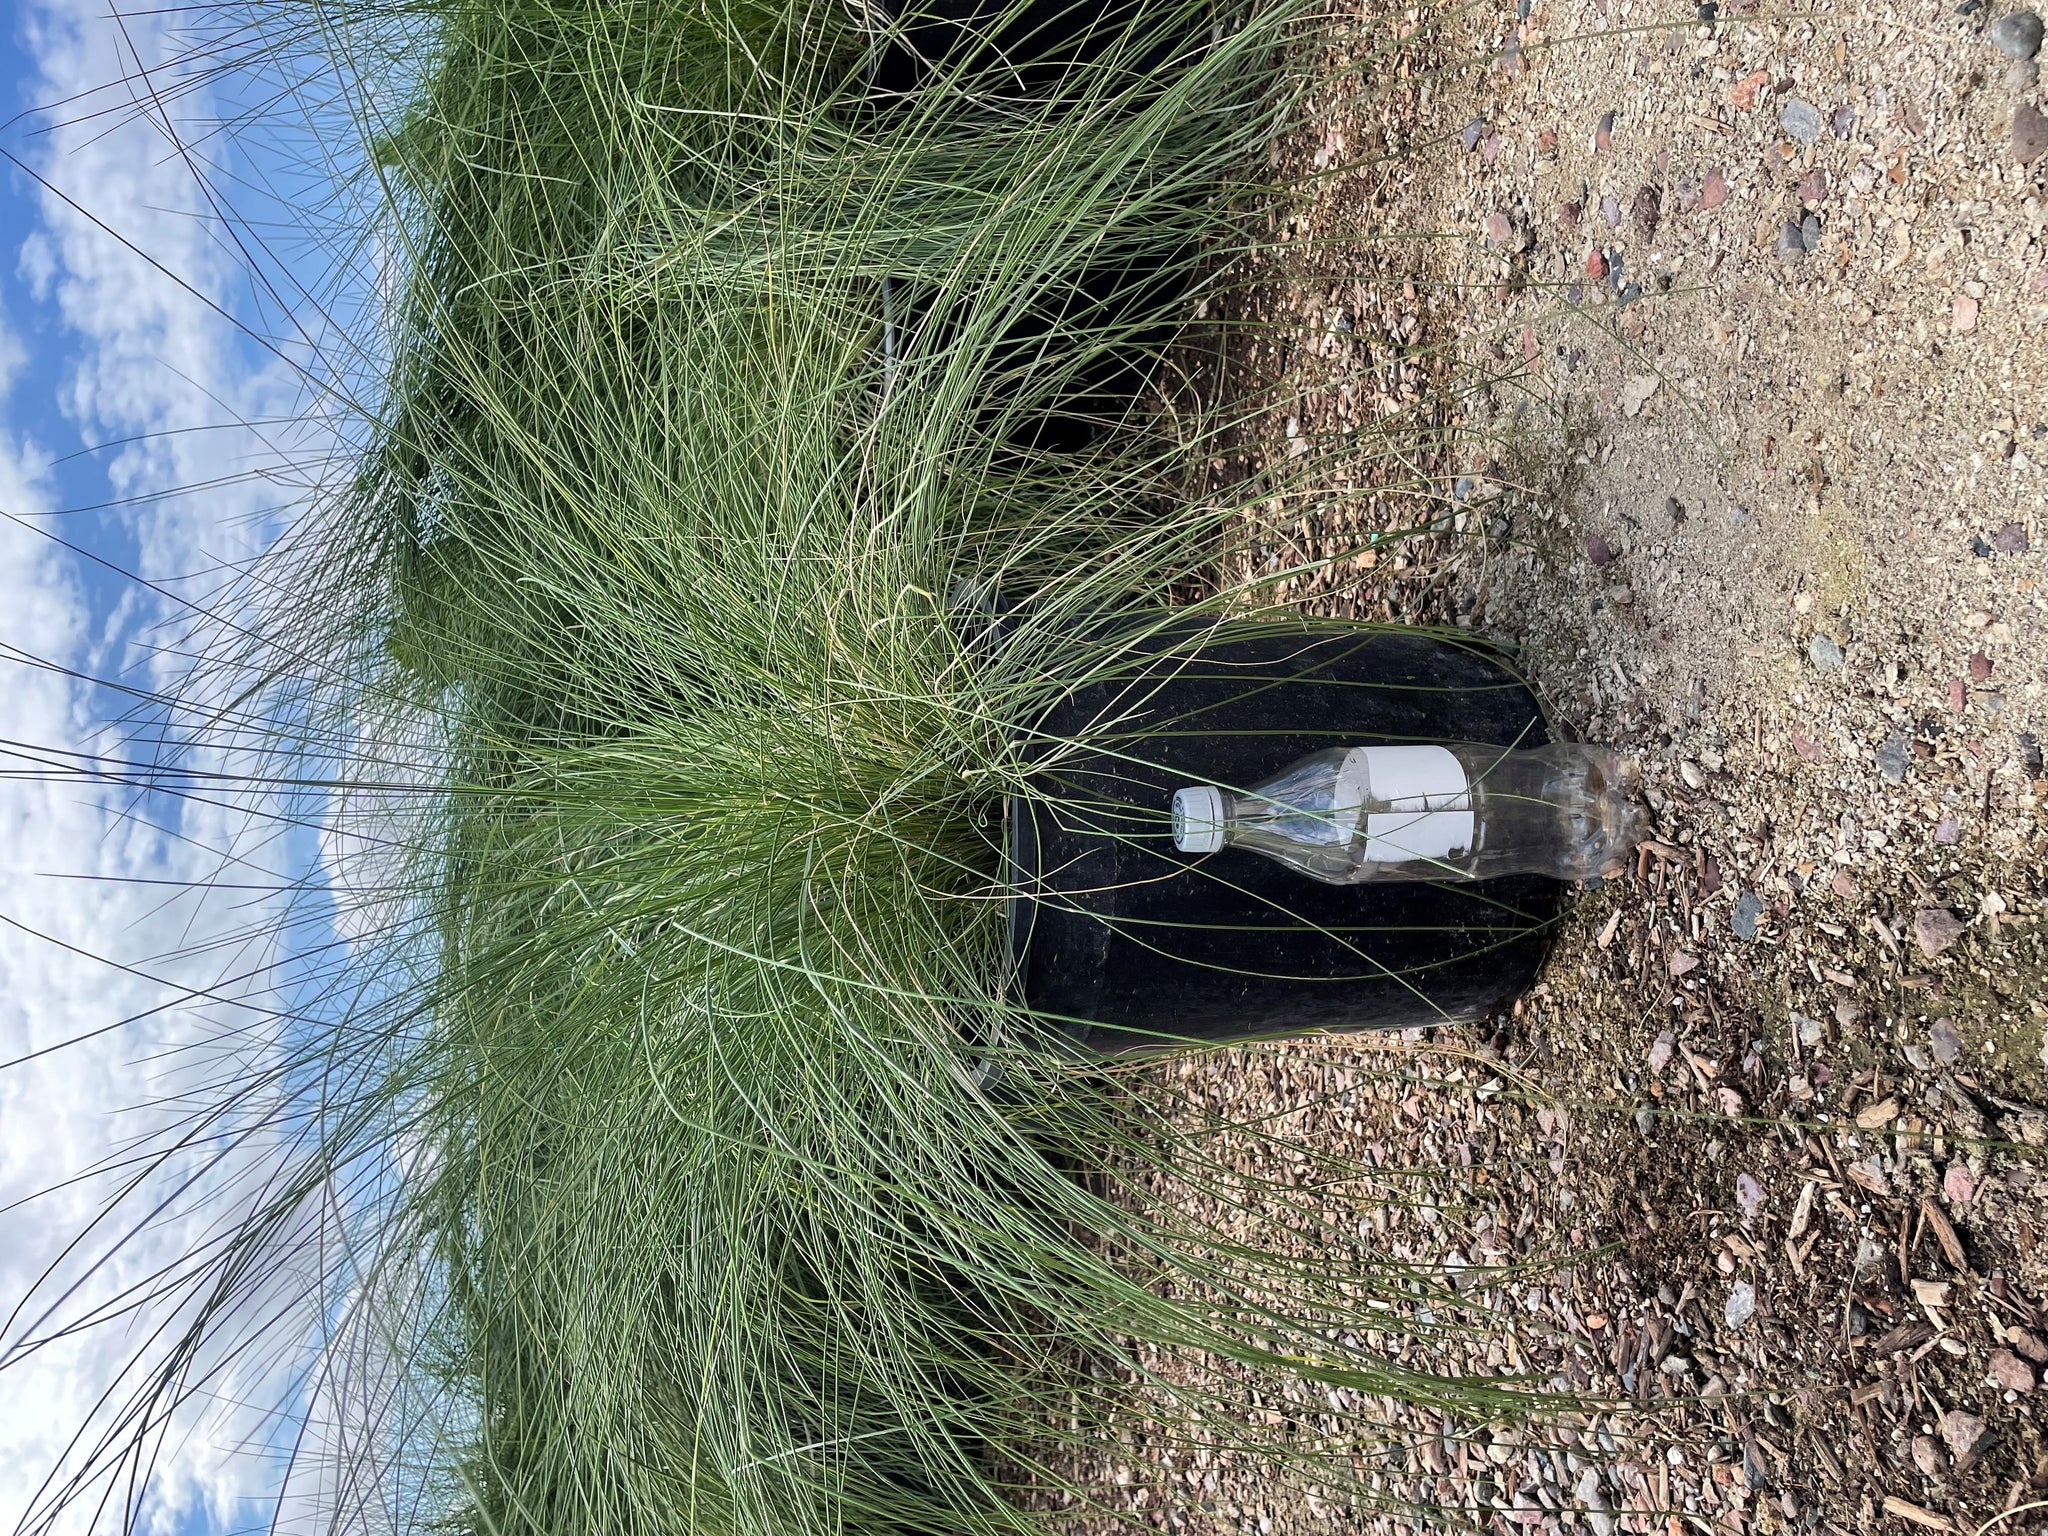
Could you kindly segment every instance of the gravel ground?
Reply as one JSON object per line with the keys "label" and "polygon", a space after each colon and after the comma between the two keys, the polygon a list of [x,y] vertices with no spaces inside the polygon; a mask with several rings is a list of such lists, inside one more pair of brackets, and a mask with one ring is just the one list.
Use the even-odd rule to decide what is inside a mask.
{"label": "gravel ground", "polygon": [[[1211,1111],[1236,1116],[1301,1106],[1289,1128],[1325,1152],[1403,1173],[1333,1191],[1331,1225],[1372,1257],[1450,1266],[1481,1331],[1405,1357],[1443,1369],[1532,1375],[1583,1396],[1589,1409],[1534,1428],[1462,1423],[1378,1399],[1267,1404],[1290,1424],[1351,1436],[1370,1497],[1278,1484],[1235,1459],[1134,1431],[1077,1474],[1137,1521],[1179,1531],[2048,1531],[2048,930],[2048,669],[2048,126],[2023,24],[1983,5],[1875,9],[1540,0],[1446,18],[1369,5],[1322,62],[1335,81],[1275,159],[1329,176],[1248,269],[1258,339],[1234,360],[1231,388],[1272,408],[1215,476],[1230,485],[1282,458],[1314,466],[1256,508],[1268,559],[1331,558],[1296,594],[1319,611],[1453,622],[1510,644],[1566,722],[1644,759],[1658,836],[1629,874],[1579,900],[1537,990],[1490,1031],[1273,1044],[1164,1070]],[[1487,1267],[1522,1255],[1570,1261],[1557,1274],[1502,1285]]]}

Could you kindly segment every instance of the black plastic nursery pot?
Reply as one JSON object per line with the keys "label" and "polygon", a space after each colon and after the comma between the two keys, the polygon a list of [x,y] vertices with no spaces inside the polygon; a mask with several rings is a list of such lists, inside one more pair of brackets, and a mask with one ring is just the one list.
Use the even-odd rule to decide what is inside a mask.
{"label": "black plastic nursery pot", "polygon": [[1187,784],[1251,785],[1305,754],[1334,746],[1437,742],[1532,748],[1553,739],[1537,697],[1493,649],[1423,632],[1296,622],[1241,627],[1190,652],[1191,628],[1172,628],[1129,647],[1129,665],[1060,699],[1038,724],[1035,741],[1086,740],[1086,750],[1040,748],[1048,765],[1008,806],[1011,967],[1024,1001],[1091,1053],[1317,1032],[1404,1028],[1480,1019],[1528,988],[1545,953],[1561,899],[1560,882],[1527,875],[1485,881],[1326,885],[1242,848],[1197,856],[1176,851],[1170,831],[1170,795]]}

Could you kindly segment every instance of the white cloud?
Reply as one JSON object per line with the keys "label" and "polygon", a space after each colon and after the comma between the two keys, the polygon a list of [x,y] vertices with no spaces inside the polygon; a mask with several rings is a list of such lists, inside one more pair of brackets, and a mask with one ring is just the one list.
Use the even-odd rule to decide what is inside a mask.
{"label": "white cloud", "polygon": [[0,401],[4,401],[13,389],[15,382],[28,360],[27,351],[9,324],[5,312],[0,310]]}
{"label": "white cloud", "polygon": [[[96,877],[134,875],[177,878],[176,859],[159,838],[117,819],[114,799],[93,786],[16,777],[0,785],[0,913],[41,931],[0,928],[0,1050],[8,1059],[47,1049],[163,1003],[165,990],[80,955],[106,953],[155,927],[148,887],[105,883]],[[0,1293],[10,1306],[29,1294],[45,1265],[80,1281],[80,1262],[62,1257],[62,1241],[85,1231],[112,1187],[106,1178],[43,1193],[103,1161],[122,1139],[151,1128],[137,1107],[155,1097],[150,1055],[175,1040],[177,1020],[158,1017],[0,1072],[0,1263]],[[0,1396],[0,1461],[11,1473],[0,1489],[0,1520],[12,1527],[35,1493],[37,1476],[58,1466],[68,1434],[89,1424],[94,1400],[135,1342],[112,1329],[73,1337],[9,1367]],[[61,664],[78,662],[88,636],[85,597],[61,552],[27,524],[0,522],[0,592],[6,595],[0,639],[20,653]],[[89,725],[79,687],[60,673],[15,664],[0,685],[0,733],[12,741],[54,745],[80,742]],[[27,445],[0,439],[0,508],[18,518],[48,513],[50,497]],[[137,1282],[192,1236],[174,1228],[129,1249],[75,1298],[83,1306]],[[163,1515],[181,1514],[226,1491],[217,1466],[197,1459],[180,1468],[164,1488]],[[34,1319],[21,1316],[6,1341],[18,1343]]]}
{"label": "white cloud", "polygon": [[[135,1221],[186,1175],[198,1182],[111,1253],[108,1229],[68,1254],[120,1184],[108,1160],[179,1128],[189,1108],[175,1098],[224,1072],[263,1069],[263,1046],[229,1042],[222,1029],[256,1017],[227,1007],[176,1007],[183,989],[221,988],[263,1004],[262,966],[274,953],[250,894],[194,894],[231,851],[256,857],[235,879],[262,880],[262,822],[245,806],[149,801],[103,782],[0,775],[0,913],[27,927],[0,926],[0,1061],[50,1051],[0,1073],[0,1314],[30,1299],[0,1333],[0,1349],[17,1350],[51,1302],[56,1320],[84,1316],[194,1253],[249,1196],[239,1177],[274,1160],[276,1147],[261,1137],[225,1158],[215,1143],[179,1155],[123,1209]],[[228,324],[185,287],[227,303],[236,279],[186,167],[142,118],[93,117],[76,109],[35,145],[36,170],[92,215],[48,194],[19,264],[68,333],[60,404],[85,441],[140,437],[104,459],[112,496],[137,499],[125,519],[144,577],[194,601],[218,592],[222,563],[243,560],[274,532],[281,493],[275,480],[237,478],[280,465],[278,446],[255,431],[213,427],[289,414],[303,399],[292,373],[274,359],[256,367]],[[0,640],[15,659],[0,661],[0,736],[11,742],[103,752],[119,750],[95,714],[105,703],[73,678],[18,658],[104,673],[148,654],[133,680],[160,688],[178,673],[174,656],[134,649],[177,629],[175,605],[132,591],[113,615],[96,614],[78,562],[49,538],[53,495],[41,448],[0,427]],[[12,1357],[0,1379],[0,1525],[10,1529],[34,1504],[44,1472],[78,1463],[69,1436],[94,1421],[95,1402],[166,1314],[161,1306]],[[246,1499],[272,1492],[278,1468],[260,1452],[278,1430],[260,1411],[284,1391],[297,1360],[255,1356],[217,1379],[218,1410],[192,1416],[165,1440],[144,1516],[151,1530],[225,1529],[248,1523]],[[60,101],[129,73],[129,48],[151,62],[171,57],[173,13],[149,11],[112,24],[101,0],[44,0],[21,16],[26,45],[44,75],[32,94]],[[0,397],[25,378],[31,359],[0,320]],[[88,1501],[63,1529],[111,1529],[120,1522],[117,1504],[94,1520]],[[184,284],[143,261],[108,229],[147,253]],[[188,94],[177,107],[187,121],[205,105]],[[175,487],[203,485],[206,495],[161,497]],[[280,1292],[305,1277],[279,1272]]]}

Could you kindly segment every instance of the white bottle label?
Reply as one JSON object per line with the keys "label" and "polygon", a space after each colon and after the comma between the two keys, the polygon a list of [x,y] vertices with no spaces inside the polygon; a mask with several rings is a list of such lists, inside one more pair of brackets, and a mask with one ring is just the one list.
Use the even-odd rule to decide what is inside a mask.
{"label": "white bottle label", "polygon": [[1466,855],[1473,845],[1475,828],[1469,786],[1464,769],[1452,753],[1439,745],[1359,747],[1349,751],[1339,770],[1336,797],[1337,819],[1355,834],[1363,813],[1365,840],[1365,863],[1404,863],[1419,860],[1443,860]]}

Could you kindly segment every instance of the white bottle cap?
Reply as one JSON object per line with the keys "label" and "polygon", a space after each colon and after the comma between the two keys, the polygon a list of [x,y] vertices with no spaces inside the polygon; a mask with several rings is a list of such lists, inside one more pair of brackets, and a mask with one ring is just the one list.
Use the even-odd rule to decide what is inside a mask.
{"label": "white bottle cap", "polygon": [[1191,786],[1175,791],[1172,802],[1172,821],[1175,846],[1181,852],[1199,854],[1214,853],[1222,848],[1224,839],[1224,807],[1220,790],[1213,786]]}

